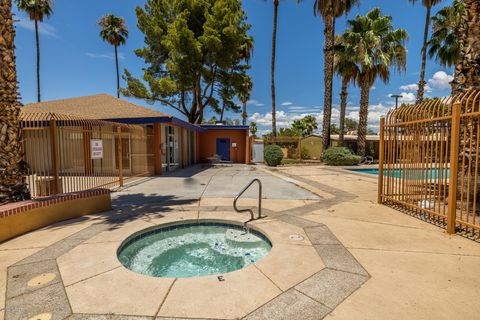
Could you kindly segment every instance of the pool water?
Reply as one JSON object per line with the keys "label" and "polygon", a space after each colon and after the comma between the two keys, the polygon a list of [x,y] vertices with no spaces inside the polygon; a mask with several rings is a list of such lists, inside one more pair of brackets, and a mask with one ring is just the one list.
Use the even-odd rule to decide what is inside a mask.
{"label": "pool water", "polygon": [[[440,178],[440,174],[443,170],[443,178],[448,180],[449,176],[449,168],[444,169],[440,170],[437,168],[432,168],[428,169],[409,169],[405,170],[401,169],[396,169],[392,170],[384,169],[384,176],[390,176],[396,178],[401,178],[405,176],[406,179],[436,179]],[[379,172],[379,168],[364,168],[360,169],[347,169],[351,171],[377,175],[378,177]]]}
{"label": "pool water", "polygon": [[125,267],[137,273],[158,277],[172,277],[181,278],[221,274],[241,269],[256,262],[268,254],[272,246],[266,237],[254,230],[246,233],[241,226],[216,223],[197,223],[177,225],[150,230],[135,236],[122,245],[118,252],[118,258]]}

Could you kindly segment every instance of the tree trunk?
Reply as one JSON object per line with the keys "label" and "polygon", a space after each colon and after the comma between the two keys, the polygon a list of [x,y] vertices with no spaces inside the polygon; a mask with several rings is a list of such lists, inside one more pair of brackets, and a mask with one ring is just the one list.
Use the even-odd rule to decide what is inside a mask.
{"label": "tree trunk", "polygon": [[276,42],[277,24],[278,12],[279,0],[274,0],[274,19],[273,24],[272,45],[271,68],[271,86],[272,108],[272,135],[275,140],[277,134],[276,123],[276,114],[275,91],[275,70],[276,48]]}
{"label": "tree trunk", "polygon": [[25,176],[27,172],[23,158],[21,142],[21,133],[19,125],[20,104],[18,101],[18,95],[15,57],[14,50],[15,46],[14,43],[15,33],[12,14],[12,0],[0,0],[0,205],[10,202],[20,201],[29,199],[30,195],[26,185]]}
{"label": "tree trunk", "polygon": [[204,112],[203,108],[203,104],[201,84],[201,74],[197,73],[195,81],[195,89],[194,87],[195,92],[194,97],[196,97],[197,111],[195,112],[197,115],[195,122],[195,124],[201,124],[203,120]]}
{"label": "tree trunk", "polygon": [[[459,45],[461,49],[456,65],[455,72],[455,79],[452,84],[453,94],[458,94],[473,88],[480,88],[480,40],[480,4],[480,0],[462,0],[465,8],[458,32],[459,36]],[[467,125],[460,125],[460,136],[451,138],[460,139],[460,148],[458,173],[457,196],[457,205],[460,206],[462,197],[465,206],[466,204],[467,190],[470,189],[470,199],[474,199],[475,181],[474,176],[478,174],[475,170],[475,164],[470,164],[466,160],[466,166],[462,168],[462,154],[464,152],[471,156],[466,159],[472,159],[471,155],[479,148],[475,144],[475,138],[479,133],[475,131],[469,132]],[[475,107],[472,103],[465,102],[465,113],[473,112]],[[470,174],[471,180],[465,178],[462,186],[462,174],[467,178]],[[480,179],[478,180],[476,190],[479,190]],[[470,139],[473,139],[471,146],[472,147],[470,151]],[[476,128],[476,124],[472,124],[472,128]],[[460,137],[466,137],[466,140]],[[463,186],[463,195],[461,192]]]}
{"label": "tree trunk", "polygon": [[120,98],[120,79],[119,70],[118,53],[118,46],[116,45],[114,46],[115,52],[115,58],[116,68],[117,86],[117,98]]}
{"label": "tree trunk", "polygon": [[362,78],[361,87],[361,96],[360,103],[359,120],[359,124],[357,132],[357,154],[361,156],[366,156],[366,139],[368,120],[369,93],[370,89],[369,83]]}
{"label": "tree trunk", "polygon": [[222,105],[221,115],[220,118],[220,122],[223,122],[224,113],[225,109],[225,102],[223,102]]}
{"label": "tree trunk", "polygon": [[339,141],[340,145],[343,145],[344,141],[345,123],[346,109],[347,105],[348,91],[347,93],[348,85],[348,79],[344,78],[342,78],[342,87],[340,95],[341,100],[340,109],[340,126]]}
{"label": "tree trunk", "polygon": [[424,34],[422,50],[421,52],[422,62],[420,74],[420,79],[418,85],[417,97],[416,104],[423,102],[424,95],[426,82],[425,79],[426,66],[427,54],[428,38],[430,21],[431,11],[431,6],[427,6],[427,10],[424,30]]}
{"label": "tree trunk", "polygon": [[36,73],[37,81],[37,102],[41,102],[41,96],[40,77],[40,50],[39,35],[38,24],[38,20],[35,19],[34,22],[35,27],[36,45],[36,69],[37,75]]}
{"label": "tree trunk", "polygon": [[465,7],[459,31],[460,36],[459,43],[461,49],[459,57],[456,64],[455,75],[456,80],[453,86],[453,90],[455,94],[465,91],[473,87],[480,87],[480,41],[477,39],[480,39],[480,0],[462,0]]}
{"label": "tree trunk", "polygon": [[331,8],[324,19],[325,28],[324,29],[325,40],[324,55],[324,104],[323,125],[324,151],[330,147],[330,132],[331,120],[332,98],[334,67],[334,53],[333,49],[334,43],[334,23],[333,12]]}
{"label": "tree trunk", "polygon": [[242,119],[242,123],[245,127],[247,120],[247,109],[246,102],[243,102],[243,108]]}

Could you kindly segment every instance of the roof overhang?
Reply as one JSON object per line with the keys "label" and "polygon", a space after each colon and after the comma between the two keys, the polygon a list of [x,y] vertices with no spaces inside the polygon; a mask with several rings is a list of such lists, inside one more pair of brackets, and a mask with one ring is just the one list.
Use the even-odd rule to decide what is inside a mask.
{"label": "roof overhang", "polygon": [[249,130],[249,126],[237,125],[201,125],[200,124],[201,128],[208,130],[238,130],[247,131]]}
{"label": "roof overhang", "polygon": [[128,118],[106,119],[103,120],[110,121],[128,124],[134,124],[139,125],[144,124],[165,123],[169,123],[175,125],[194,131],[201,132],[207,131],[201,127],[179,119],[172,117],[141,117],[137,118]]}

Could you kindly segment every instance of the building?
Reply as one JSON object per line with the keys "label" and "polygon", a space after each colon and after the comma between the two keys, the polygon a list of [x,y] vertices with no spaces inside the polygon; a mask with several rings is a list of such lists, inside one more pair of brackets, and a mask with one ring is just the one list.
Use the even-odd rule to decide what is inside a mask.
{"label": "building", "polygon": [[[134,126],[136,130],[127,130],[121,133],[121,139],[122,167],[125,174],[130,175],[143,174],[156,175],[201,162],[207,162],[216,154],[226,161],[237,163],[250,163],[250,147],[248,126],[194,125],[167,114],[122,100],[106,94],[97,95],[28,104],[23,107],[21,112],[22,118],[36,114],[56,114],[77,119],[100,120]],[[112,134],[112,142],[105,141],[103,147],[113,154],[119,149]],[[82,134],[83,145],[88,145],[93,138]],[[23,134],[27,146],[29,140],[36,132]],[[79,135],[72,135],[70,139],[77,139]],[[84,157],[91,156],[89,152],[84,152]],[[82,128],[78,128],[78,132],[82,132]],[[85,162],[90,162],[90,158]]]}
{"label": "building", "polygon": [[[371,156],[375,159],[379,159],[379,143],[380,137],[377,135],[366,135],[366,155]],[[355,134],[348,134],[344,135],[344,141],[343,146],[347,147],[356,153],[357,149],[357,141],[358,137],[355,132],[351,132]],[[339,135],[331,135],[331,146],[340,146]]]}

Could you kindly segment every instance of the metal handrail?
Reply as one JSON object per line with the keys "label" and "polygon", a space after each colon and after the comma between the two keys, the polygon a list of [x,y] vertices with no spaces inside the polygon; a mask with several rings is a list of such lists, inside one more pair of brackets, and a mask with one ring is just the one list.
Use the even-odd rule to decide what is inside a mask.
{"label": "metal handrail", "polygon": [[237,206],[237,202],[240,197],[244,194],[246,190],[250,187],[256,182],[258,183],[259,187],[258,208],[258,216],[257,220],[262,218],[261,212],[262,186],[262,182],[258,179],[254,179],[247,185],[238,193],[234,199],[233,206],[234,210],[239,213],[249,212],[251,216],[250,220],[246,221],[245,224],[251,221],[255,220],[254,214],[253,210],[249,208],[247,209],[238,209]]}

